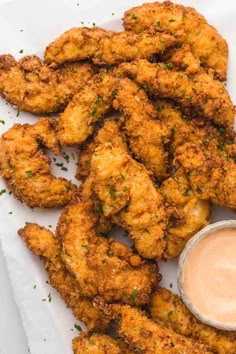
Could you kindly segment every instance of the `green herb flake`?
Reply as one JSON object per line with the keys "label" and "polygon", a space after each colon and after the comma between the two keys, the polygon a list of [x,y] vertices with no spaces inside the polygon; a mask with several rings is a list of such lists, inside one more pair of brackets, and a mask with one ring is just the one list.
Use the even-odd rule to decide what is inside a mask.
{"label": "green herb flake", "polygon": [[154,217],[155,218],[156,218],[157,220],[158,216],[155,212]]}
{"label": "green herb flake", "polygon": [[109,190],[110,198],[113,199],[114,199],[114,193],[115,191],[114,186],[108,186]]}
{"label": "green herb flake", "polygon": [[93,117],[96,113],[97,112],[97,108],[94,108],[90,114],[89,117]]}
{"label": "green herb flake", "polygon": [[124,180],[125,180],[125,178],[124,174],[120,173],[121,178]]}
{"label": "green herb flake", "polygon": [[134,14],[132,14],[131,17],[133,20],[137,20],[137,16]]}
{"label": "green herb flake", "polygon": [[170,282],[169,287],[172,289],[173,288],[173,284],[171,283]]}
{"label": "green herb flake", "polygon": [[168,314],[169,317],[173,315],[173,311],[169,311]]}
{"label": "green herb flake", "polygon": [[51,303],[52,299],[51,294],[50,292],[48,295],[48,302]]}
{"label": "green herb flake", "polygon": [[63,166],[61,169],[61,170],[66,172],[67,170],[68,172],[68,168],[67,168]]}
{"label": "green herb flake", "polygon": [[150,234],[150,231],[146,228],[144,228],[143,231]]}
{"label": "green herb flake", "polygon": [[160,43],[163,44],[166,42],[164,40],[160,40]]}
{"label": "green herb flake", "polygon": [[130,296],[132,300],[136,300],[135,299],[138,295],[138,291],[136,290],[134,290],[131,295],[132,296]]}
{"label": "green herb flake", "polygon": [[5,121],[4,120],[0,120],[0,123],[4,125],[5,125]]}
{"label": "green herb flake", "polygon": [[66,185],[65,183],[65,186],[67,190],[68,191],[72,190],[72,187],[70,185]]}
{"label": "green herb flake", "polygon": [[94,345],[95,343],[95,341],[90,339],[89,342],[89,344]]}
{"label": "green herb flake", "polygon": [[157,21],[155,25],[156,27],[160,27],[160,21]]}
{"label": "green herb flake", "polygon": [[141,350],[144,350],[145,348],[138,344],[135,344],[135,347]]}
{"label": "green herb flake", "polygon": [[93,22],[92,24],[94,28],[96,25],[97,24]]}
{"label": "green herb flake", "polygon": [[175,132],[175,128],[171,128],[171,133],[174,134]]}
{"label": "green herb flake", "polygon": [[97,104],[103,99],[101,95],[99,94],[98,93],[97,99],[95,103]]}
{"label": "green herb flake", "polygon": [[100,261],[102,262],[101,263],[103,264],[107,261],[104,259]]}
{"label": "green herb flake", "polygon": [[172,70],[173,66],[173,64],[171,63],[167,63],[166,66],[168,70]]}
{"label": "green herb flake", "polygon": [[50,228],[52,228],[52,225],[50,224],[47,226]]}
{"label": "green herb flake", "polygon": [[225,151],[226,149],[224,144],[223,143],[220,147],[220,149],[221,151]]}
{"label": "green herb flake", "polygon": [[38,285],[34,285],[33,289],[35,290],[37,286]]}
{"label": "green herb flake", "polygon": [[169,22],[171,23],[172,22],[176,22],[176,20],[172,19],[170,19]]}
{"label": "green herb flake", "polygon": [[19,49],[19,54],[23,54],[23,49],[21,49],[20,51]]}
{"label": "green herb flake", "polygon": [[88,253],[90,249],[88,245],[82,245],[83,249],[84,247]]}
{"label": "green herb flake", "polygon": [[25,172],[27,176],[28,177],[32,176],[32,171],[30,170],[29,170],[25,171]]}
{"label": "green herb flake", "polygon": [[189,192],[192,190],[190,189],[186,189],[184,193],[183,192],[183,196],[187,196],[185,197],[190,196]]}
{"label": "green herb flake", "polygon": [[148,90],[148,85],[147,84],[143,84],[142,87],[147,93]]}
{"label": "green herb flake", "polygon": [[111,95],[112,97],[116,97],[118,92],[118,90],[114,90]]}
{"label": "green herb flake", "polygon": [[122,193],[118,193],[117,196],[118,197],[122,198],[123,196],[123,194]]}
{"label": "green herb flake", "polygon": [[166,198],[166,194],[164,193],[162,193],[162,197],[165,198]]}
{"label": "green herb flake", "polygon": [[192,97],[188,97],[187,100],[187,101],[191,102],[192,101]]}
{"label": "green herb flake", "polygon": [[82,328],[77,324],[74,324],[74,327],[77,331],[82,332]]}
{"label": "green herb flake", "polygon": [[126,192],[127,191],[127,187],[125,187],[127,186],[123,187],[123,191]]}

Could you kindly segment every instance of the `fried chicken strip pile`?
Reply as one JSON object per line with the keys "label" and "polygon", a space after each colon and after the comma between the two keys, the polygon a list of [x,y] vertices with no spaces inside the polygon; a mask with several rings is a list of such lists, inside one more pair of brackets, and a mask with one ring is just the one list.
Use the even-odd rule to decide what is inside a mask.
{"label": "fried chicken strip pile", "polygon": [[81,288],[73,276],[67,271],[65,266],[61,259],[60,253],[61,251],[61,245],[59,239],[52,234],[52,232],[36,224],[30,224],[30,223],[18,231],[19,236],[22,238],[26,245],[35,255],[39,256],[43,259],[45,268],[49,277],[50,283],[59,293],[66,304],[72,311],[75,317],[79,320],[85,323],[88,329],[92,330],[96,329],[100,331],[104,330],[108,325],[110,319],[106,319],[100,310],[93,306],[92,301],[82,295]]}
{"label": "fried chicken strip pile", "polygon": [[98,354],[134,354],[134,351],[130,350],[126,344],[122,340],[113,338],[107,335],[98,333],[92,334],[83,333],[79,336],[73,339],[73,348],[74,354],[93,354],[91,353]]}
{"label": "fried chicken strip pile", "polygon": [[102,309],[107,316],[113,318],[117,325],[117,329],[120,336],[126,343],[138,353],[153,354],[208,354],[212,354],[212,352],[208,350],[206,346],[176,333],[172,329],[160,326],[160,325],[149,319],[139,310],[137,308],[133,308],[128,305],[123,305],[117,304],[111,305],[107,305],[99,299],[96,299],[96,304]]}
{"label": "fried chicken strip pile", "polygon": [[37,114],[52,113],[62,111],[66,106],[70,100],[93,75],[96,71],[91,64],[83,62],[79,63],[68,63],[54,70],[44,63],[36,56],[27,56],[21,59],[17,62],[12,55],[0,55],[0,95],[12,104],[16,106],[18,110],[26,111]]}
{"label": "fried chicken strip pile", "polygon": [[214,352],[221,354],[234,354],[236,351],[236,337],[235,332],[230,332],[219,330],[204,324],[194,317],[181,300],[179,296],[174,294],[167,289],[160,288],[153,294],[150,308],[152,319],[159,323],[161,325],[171,328],[179,334],[192,338],[205,344]]}
{"label": "fried chicken strip pile", "polygon": [[163,53],[165,49],[177,43],[177,42],[174,36],[164,33],[154,33],[156,34],[146,33],[137,34],[130,32],[117,32],[107,31],[97,27],[89,28],[84,27],[80,28],[73,28],[64,33],[46,48],[45,55],[45,61],[48,63],[55,63],[60,64],[69,61],[76,61],[84,59],[92,59],[94,63],[101,65],[102,64],[115,65],[121,63],[143,58],[148,59],[154,54]]}
{"label": "fried chicken strip pile", "polygon": [[92,187],[102,204],[103,211],[105,216],[111,218],[113,222],[125,228],[133,240],[136,248],[141,256],[148,258],[161,258],[164,249],[166,244],[165,237],[165,231],[167,223],[167,216],[164,208],[163,199],[160,192],[154,184],[144,166],[131,159],[124,144],[111,143],[102,144],[97,147],[91,161],[91,170],[90,177],[92,181]]}
{"label": "fried chicken strip pile", "polygon": [[66,265],[67,269],[73,274],[80,285],[82,293],[86,296],[92,298],[98,295],[102,296],[107,302],[120,301],[131,304],[142,305],[148,303],[151,292],[158,282],[159,278],[158,271],[156,265],[143,261],[139,255],[134,253],[130,248],[120,243],[96,235],[96,226],[98,222],[98,218],[93,208],[93,203],[91,199],[87,200],[74,200],[62,213],[57,228],[57,232],[62,241],[63,247],[61,256]]}
{"label": "fried chicken strip pile", "polygon": [[166,259],[171,259],[180,255],[189,239],[201,229],[209,224],[211,213],[211,207],[209,202],[205,200],[201,200],[194,195],[192,191],[188,180],[182,168],[179,170],[163,182],[160,188],[160,190],[166,201],[174,210],[174,214],[170,220],[167,229],[167,234],[166,239],[167,239],[164,257]]}
{"label": "fried chicken strip pile", "polygon": [[21,125],[16,123],[13,127],[3,134],[0,140],[0,174],[9,189],[15,197],[30,207],[35,207],[48,208],[62,206],[68,204],[77,188],[76,186],[66,179],[62,178],[57,178],[51,175],[50,166],[50,159],[44,153],[42,149],[42,145],[53,151],[55,155],[60,155],[60,148],[57,137],[56,130],[56,121],[51,118],[40,118],[37,123],[31,125],[27,124]]}
{"label": "fried chicken strip pile", "polygon": [[233,130],[234,118],[234,107],[229,95],[223,83],[212,79],[207,73],[200,73],[193,76],[189,76],[184,72],[177,72],[169,69],[163,64],[150,63],[146,60],[141,60],[130,63],[122,63],[119,68],[122,73],[129,76],[138,83],[147,87],[150,93],[158,97],[171,99],[180,104],[182,110],[189,114],[204,117],[207,121],[210,120],[216,124],[224,127]]}
{"label": "fried chicken strip pile", "polygon": [[200,59],[202,66],[214,72],[216,78],[225,81],[227,76],[228,48],[227,42],[222,37],[215,28],[209,25],[204,17],[191,7],[185,7],[179,4],[175,4],[170,1],[160,2],[146,3],[140,6],[131,9],[125,12],[124,17],[124,26],[126,30],[130,30],[135,33],[141,33],[153,26],[158,31],[164,31],[174,35],[180,42],[190,44],[193,54]]}

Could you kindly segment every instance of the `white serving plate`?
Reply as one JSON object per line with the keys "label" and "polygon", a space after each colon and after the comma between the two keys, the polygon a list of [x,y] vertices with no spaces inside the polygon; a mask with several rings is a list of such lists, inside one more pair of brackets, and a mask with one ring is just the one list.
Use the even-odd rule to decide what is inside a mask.
{"label": "white serving plate", "polygon": [[[47,276],[38,258],[28,251],[17,235],[17,230],[27,222],[36,222],[47,227],[49,225],[55,227],[61,210],[31,210],[17,201],[6,193],[0,196],[0,219],[1,223],[0,238],[16,302],[18,306],[27,340],[32,354],[71,354],[71,339],[78,334],[73,325],[79,321],[76,321],[56,292],[46,282]],[[26,54],[34,54],[42,56],[45,46],[64,31],[74,26],[82,26],[82,22],[87,26],[92,26],[93,21],[97,25],[108,29],[121,30],[121,19],[125,10],[144,3],[140,0],[113,1],[105,0],[0,0],[0,54],[12,53],[17,59]],[[228,41],[230,50],[228,88],[234,102],[236,102],[236,89],[233,85],[236,81],[236,72],[233,67],[233,63],[236,59],[235,35],[236,31],[236,3],[232,1],[210,0],[201,1],[197,0],[181,0],[177,2],[194,7],[207,17],[208,21],[217,28]],[[9,334],[14,323],[14,331],[21,331],[17,321],[17,313],[9,290],[1,293],[1,303],[9,307],[11,311],[1,311],[0,354],[24,354],[28,352],[24,338],[18,340],[19,345],[12,346],[12,338]],[[28,113],[21,113],[17,118],[17,112],[8,104],[4,100],[0,100],[0,120],[5,120],[5,125],[0,124],[0,134],[8,129],[15,123],[34,123],[37,119]],[[162,284],[168,288],[172,287],[173,291],[177,291],[176,277],[177,273],[177,260],[160,264],[160,269],[163,276]],[[221,208],[214,208],[213,215],[213,220],[236,219],[236,215]],[[58,176],[74,179],[75,164],[71,158],[70,172],[65,173],[54,166],[53,171]],[[3,267],[0,273],[0,280],[1,286],[8,286],[6,272]],[[52,297],[52,303],[41,301],[47,299],[49,292]],[[0,190],[6,188],[0,180]],[[66,149],[69,154],[73,149]],[[24,53],[18,54],[22,48]]]}

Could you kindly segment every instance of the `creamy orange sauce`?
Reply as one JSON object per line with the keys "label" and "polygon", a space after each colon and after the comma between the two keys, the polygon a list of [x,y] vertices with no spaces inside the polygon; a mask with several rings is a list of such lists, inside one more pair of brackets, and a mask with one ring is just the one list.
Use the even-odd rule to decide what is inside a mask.
{"label": "creamy orange sauce", "polygon": [[184,266],[184,286],[186,293],[190,300],[200,312],[208,317],[208,318],[226,323],[236,323],[236,229],[232,228],[227,228],[221,230],[215,231],[202,239],[190,252]]}

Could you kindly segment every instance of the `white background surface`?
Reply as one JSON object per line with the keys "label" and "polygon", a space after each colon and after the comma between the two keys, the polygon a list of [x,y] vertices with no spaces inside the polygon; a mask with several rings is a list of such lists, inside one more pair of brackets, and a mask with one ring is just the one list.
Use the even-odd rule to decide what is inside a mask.
{"label": "white background surface", "polygon": [[[31,254],[23,245],[16,234],[17,229],[24,225],[25,221],[36,222],[46,226],[51,223],[55,227],[59,211],[31,211],[6,194],[0,197],[0,218],[1,224],[0,235],[17,302],[23,319],[32,354],[71,354],[70,340],[77,334],[72,330],[76,321],[53,290],[45,283],[47,278],[38,259]],[[112,29],[120,29],[121,19],[123,12],[130,7],[140,4],[144,1],[134,0],[113,1],[106,0],[0,0],[0,54],[10,53],[19,58],[19,50],[23,49],[25,54],[42,54],[45,46],[63,31],[74,26],[80,26],[82,21],[89,26],[94,22],[98,25]],[[0,354],[28,354],[28,345],[22,328],[18,310],[14,301],[1,249],[0,250]],[[236,59],[235,35],[236,31],[236,2],[228,0],[224,1],[220,0],[184,0],[178,2],[195,7],[207,17],[210,23],[217,27],[229,42],[230,53],[228,88],[235,103],[236,101],[236,90],[232,87],[236,80],[236,72],[233,68],[233,63]],[[0,119],[6,120],[6,126],[0,126],[1,133],[17,122],[34,122],[35,118],[23,113],[17,118],[15,111],[1,100],[0,105]],[[176,262],[161,265],[161,272],[165,274],[164,281],[165,286],[175,282],[176,270]],[[235,215],[217,208],[214,212],[214,221],[229,218],[235,219]],[[47,298],[50,292],[52,296],[52,303],[41,302],[43,298]],[[70,175],[64,174],[67,178],[73,176],[74,166]],[[63,175],[58,169],[56,175]],[[3,184],[0,184],[0,189],[5,188]]]}

